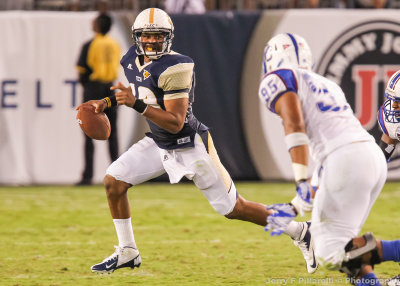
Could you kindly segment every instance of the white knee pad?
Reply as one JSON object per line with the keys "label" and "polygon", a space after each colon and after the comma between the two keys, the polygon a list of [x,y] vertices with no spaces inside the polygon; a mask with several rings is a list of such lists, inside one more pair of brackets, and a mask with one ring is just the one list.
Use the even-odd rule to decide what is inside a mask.
{"label": "white knee pad", "polygon": [[233,210],[236,204],[237,198],[237,193],[236,188],[233,182],[232,183],[229,192],[224,188],[224,192],[225,192],[224,196],[220,200],[212,202],[210,200],[210,203],[213,207],[220,215],[225,215],[223,216],[230,214]]}
{"label": "white knee pad", "polygon": [[221,176],[217,172],[212,175],[204,175],[197,177],[197,174],[193,179],[193,180],[198,188],[200,188],[202,192],[216,212],[222,215],[226,215],[232,212],[235,206],[237,197],[235,185],[232,181],[228,191]]}

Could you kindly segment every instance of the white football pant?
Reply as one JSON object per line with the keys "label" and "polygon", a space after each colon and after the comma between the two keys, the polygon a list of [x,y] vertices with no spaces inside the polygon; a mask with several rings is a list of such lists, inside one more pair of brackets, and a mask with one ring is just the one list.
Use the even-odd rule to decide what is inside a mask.
{"label": "white football pant", "polygon": [[151,138],[146,137],[135,144],[108,167],[106,173],[118,180],[123,181],[132,185],[136,185],[157,177],[167,172],[171,183],[178,183],[184,176],[193,181],[198,188],[200,189],[211,205],[220,215],[227,215],[232,211],[236,203],[236,189],[232,180],[220,161],[212,141],[210,134],[208,132],[208,153],[200,136],[196,133],[195,140],[195,147],[172,150],[166,150],[159,148]]}
{"label": "white football pant", "polygon": [[344,248],[350,240],[358,235],[367,218],[369,213],[385,182],[387,174],[387,165],[383,153],[375,142],[364,141],[366,142],[357,142],[340,147],[328,155],[322,163],[322,170],[320,176],[320,184],[314,202],[311,231],[315,245],[315,254],[320,263],[333,270],[337,270],[341,264],[345,253]]}

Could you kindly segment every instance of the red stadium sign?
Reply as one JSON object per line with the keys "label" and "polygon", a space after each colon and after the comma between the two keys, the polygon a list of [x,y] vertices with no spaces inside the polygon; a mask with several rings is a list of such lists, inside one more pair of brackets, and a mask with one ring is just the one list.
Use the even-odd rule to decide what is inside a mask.
{"label": "red stadium sign", "polygon": [[316,69],[316,72],[334,81],[341,86],[348,100],[361,124],[376,138],[380,137],[381,133],[377,124],[376,119],[377,110],[383,102],[385,85],[390,76],[400,68],[400,23],[383,20],[377,20],[358,24],[345,31],[332,42],[324,53]]}

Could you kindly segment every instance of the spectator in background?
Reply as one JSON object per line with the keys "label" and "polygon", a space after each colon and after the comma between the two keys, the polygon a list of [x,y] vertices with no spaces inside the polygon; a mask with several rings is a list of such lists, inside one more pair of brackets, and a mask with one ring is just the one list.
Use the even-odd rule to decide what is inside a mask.
{"label": "spectator in background", "polygon": [[317,0],[305,0],[307,1],[296,0],[295,3],[295,7],[298,8],[318,8],[320,3],[319,2],[321,1]]}
{"label": "spectator in background", "polygon": [[391,8],[392,6],[392,0],[348,0],[347,3],[347,7],[350,8],[371,8],[371,9],[375,8],[379,9],[380,8]]}
{"label": "spectator in background", "polygon": [[319,4],[319,0],[308,0],[307,3],[307,8],[318,8]]}
{"label": "spectator in background", "polygon": [[344,8],[346,4],[346,0],[294,0],[294,7],[297,8]]}
{"label": "spectator in background", "polygon": [[[79,81],[83,88],[83,101],[85,102],[90,100],[101,99],[105,97],[111,96],[115,93],[109,89],[117,77],[119,68],[120,53],[120,47],[116,41],[107,35],[112,25],[112,18],[108,15],[103,13],[94,19],[93,24],[93,30],[95,34],[94,38],[84,44],[81,50],[77,66],[79,74]],[[94,147],[93,140],[85,135],[85,167],[80,181],[76,185],[91,185],[93,174]],[[104,111],[110,120],[111,130],[110,138],[108,138],[110,159],[113,161],[118,158],[118,146],[117,127],[116,123],[117,119],[117,111],[115,107]]]}
{"label": "spectator in background", "polygon": [[341,2],[344,0],[244,0],[244,3],[250,3],[255,2],[258,9],[282,9],[305,8],[310,9],[313,8],[340,8],[345,6],[345,3]]}
{"label": "spectator in background", "polygon": [[206,9],[204,0],[165,0],[165,11],[170,14],[178,14],[182,13],[187,14],[200,14],[205,13]]}

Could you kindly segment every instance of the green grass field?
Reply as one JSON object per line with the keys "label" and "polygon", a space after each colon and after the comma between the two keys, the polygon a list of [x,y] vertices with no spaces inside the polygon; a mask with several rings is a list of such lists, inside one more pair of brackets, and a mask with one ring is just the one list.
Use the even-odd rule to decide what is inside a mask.
{"label": "green grass field", "polygon": [[[190,183],[174,185],[155,183],[148,183],[130,190],[130,197],[135,238],[143,260],[139,270],[121,269],[110,275],[99,276],[91,273],[90,266],[102,260],[113,252],[117,239],[102,186],[84,187],[62,186],[27,187],[0,187],[0,285],[190,285],[346,285],[345,275],[320,269],[313,275],[308,274],[300,251],[287,236],[271,237],[261,227],[241,221],[231,221],[217,214],[198,190]],[[390,240],[400,238],[400,183],[387,183],[373,209],[363,231],[371,231],[378,237]],[[293,184],[261,183],[237,183],[237,189],[246,199],[267,203],[286,202],[292,198],[294,191]],[[389,278],[400,273],[399,264],[387,262],[375,267],[378,278]]]}

